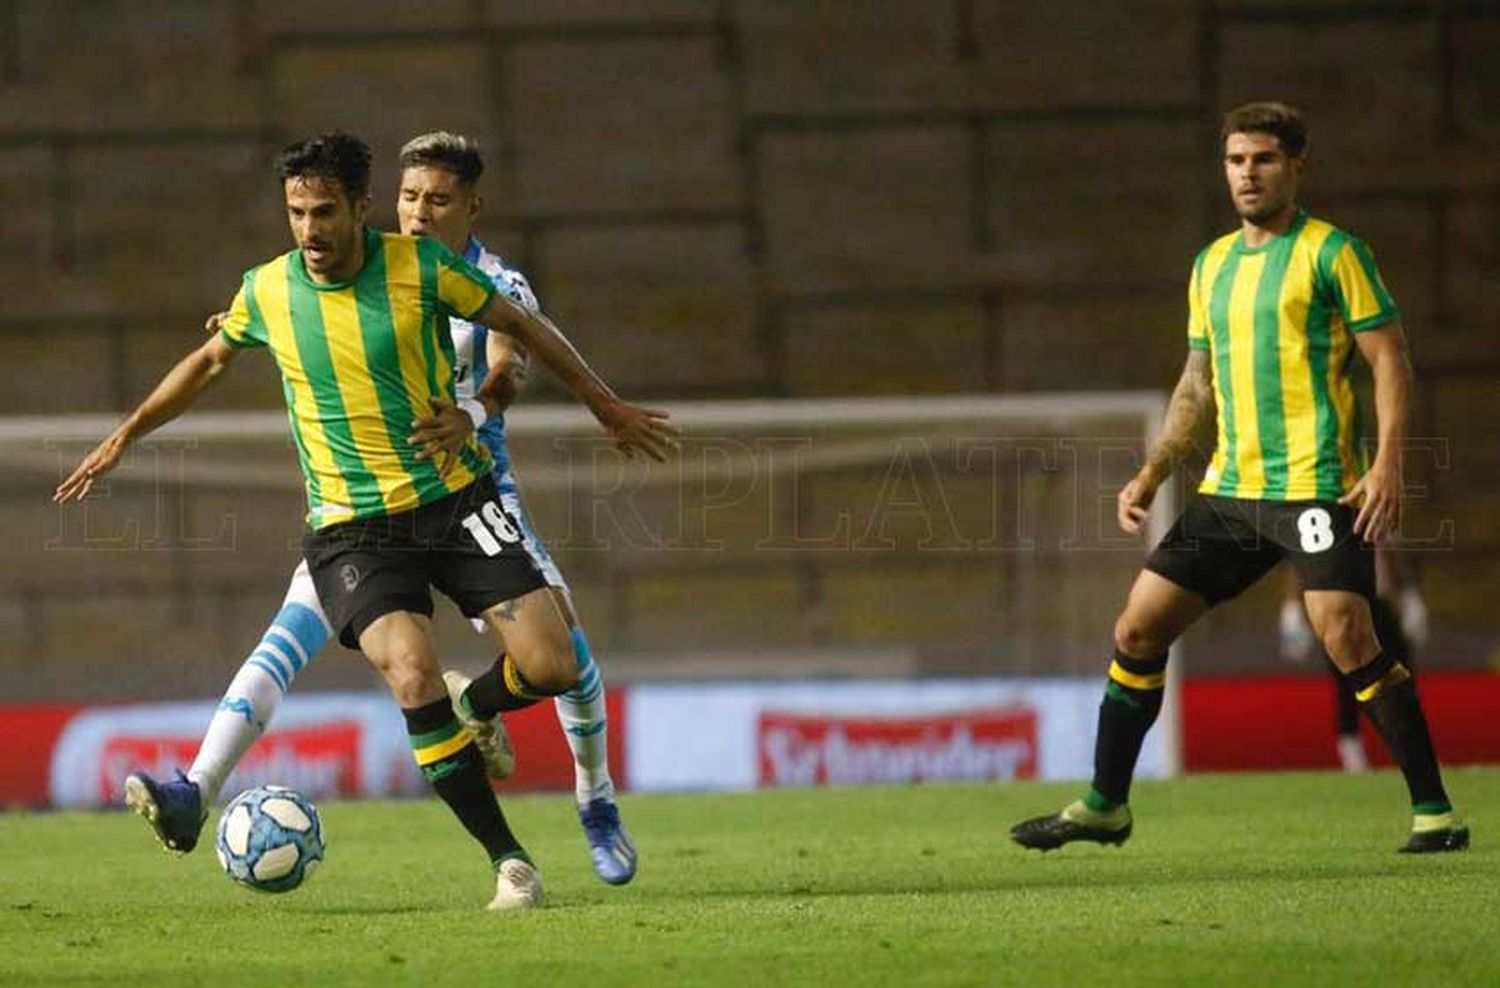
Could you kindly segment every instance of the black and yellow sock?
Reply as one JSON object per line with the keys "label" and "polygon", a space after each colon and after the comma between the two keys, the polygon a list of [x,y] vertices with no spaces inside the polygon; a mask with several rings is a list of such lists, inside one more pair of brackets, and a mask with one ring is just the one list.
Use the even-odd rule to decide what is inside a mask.
{"label": "black and yellow sock", "polygon": [[1092,787],[1084,802],[1094,811],[1106,812],[1126,803],[1135,766],[1145,737],[1159,714],[1164,694],[1166,655],[1145,659],[1132,658],[1117,650],[1109,670],[1105,696],[1100,705]]}
{"label": "black and yellow sock", "polygon": [[412,749],[419,768],[440,797],[468,831],[484,848],[494,866],[506,857],[526,856],[511,831],[490,785],[482,758],[470,734],[455,718],[449,698],[445,698],[420,707],[403,709]]}
{"label": "black and yellow sock", "polygon": [[1450,812],[1451,806],[1442,783],[1440,770],[1424,714],[1409,670],[1390,653],[1382,650],[1370,663],[1345,675],[1355,692],[1356,697],[1370,718],[1402,772],[1408,786],[1415,814],[1434,815]]}
{"label": "black and yellow sock", "polygon": [[503,712],[524,708],[555,695],[530,684],[508,653],[502,653],[489,670],[474,679],[462,697],[462,702],[471,714],[479,720],[487,720]]}
{"label": "black and yellow sock", "polygon": [[[1369,607],[1376,636],[1383,651],[1406,667],[1409,673],[1414,671],[1409,644],[1394,608],[1385,598],[1377,596],[1369,598]],[[1359,730],[1360,703],[1355,696],[1355,689],[1348,678],[1325,656],[1326,664],[1336,683],[1336,730],[1340,736],[1358,735]]]}

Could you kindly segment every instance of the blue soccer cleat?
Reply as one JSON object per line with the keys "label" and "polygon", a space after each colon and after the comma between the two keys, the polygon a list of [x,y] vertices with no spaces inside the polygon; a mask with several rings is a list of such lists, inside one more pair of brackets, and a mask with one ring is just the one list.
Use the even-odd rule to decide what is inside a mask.
{"label": "blue soccer cleat", "polygon": [[599,797],[579,808],[579,816],[590,846],[593,868],[602,881],[612,885],[624,885],[632,880],[637,870],[637,852],[620,819],[618,808],[612,800]]}
{"label": "blue soccer cleat", "polygon": [[125,804],[150,824],[156,837],[165,849],[181,854],[189,852],[196,846],[207,813],[203,805],[200,787],[179,770],[175,780],[159,784],[144,772],[131,773],[124,782]]}

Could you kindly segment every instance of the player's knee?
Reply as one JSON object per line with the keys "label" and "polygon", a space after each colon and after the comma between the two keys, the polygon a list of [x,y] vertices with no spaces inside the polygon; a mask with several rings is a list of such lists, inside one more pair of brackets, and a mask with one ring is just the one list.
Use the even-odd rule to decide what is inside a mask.
{"label": "player's knee", "polygon": [[573,649],[549,649],[541,674],[540,681],[534,681],[538,688],[552,694],[565,693],[577,685],[577,662],[573,657]]}
{"label": "player's knee", "polygon": [[1379,653],[1380,647],[1367,611],[1363,607],[1353,604],[1342,604],[1325,608],[1318,616],[1318,635],[1327,653],[1341,668],[1350,669],[1365,664]]}
{"label": "player's knee", "polygon": [[439,674],[422,666],[401,664],[388,667],[385,671],[386,682],[398,704],[404,708],[422,706],[446,696],[446,688]]}
{"label": "player's knee", "polygon": [[1124,654],[1136,658],[1149,658],[1165,653],[1170,645],[1156,630],[1127,611],[1118,618],[1114,630],[1115,647]]}
{"label": "player's knee", "polygon": [[573,650],[570,642],[537,649],[528,658],[532,660],[522,665],[522,669],[528,680],[536,689],[549,695],[555,695],[568,691],[578,684],[579,672]]}
{"label": "player's knee", "polygon": [[399,638],[390,642],[376,663],[378,669],[398,703],[403,707],[417,707],[447,694],[439,670],[420,638],[415,637],[411,639]]}

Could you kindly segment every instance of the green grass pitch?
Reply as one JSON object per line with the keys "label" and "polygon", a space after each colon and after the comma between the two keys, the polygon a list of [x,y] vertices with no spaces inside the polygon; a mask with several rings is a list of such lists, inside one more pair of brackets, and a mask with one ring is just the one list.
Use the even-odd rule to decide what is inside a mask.
{"label": "green grass pitch", "polygon": [[1136,836],[1122,849],[1075,846],[1043,856],[1010,845],[1005,830],[1018,818],[1053,809],[1078,791],[1077,785],[1019,784],[626,796],[622,804],[642,855],[641,873],[631,887],[612,889],[594,879],[567,796],[509,797],[506,810],[542,868],[551,905],[536,913],[497,915],[482,910],[493,887],[481,855],[437,801],[323,804],[329,847],[327,865],[303,889],[277,898],[239,889],[222,876],[209,846],[178,860],[158,850],[140,819],[124,814],[0,814],[0,984],[229,985],[820,985],[1053,985],[1499,984],[1500,769],[1450,770],[1450,789],[1474,831],[1474,848],[1463,854],[1412,857],[1393,853],[1407,826],[1404,786],[1393,773],[1206,776],[1136,786]]}

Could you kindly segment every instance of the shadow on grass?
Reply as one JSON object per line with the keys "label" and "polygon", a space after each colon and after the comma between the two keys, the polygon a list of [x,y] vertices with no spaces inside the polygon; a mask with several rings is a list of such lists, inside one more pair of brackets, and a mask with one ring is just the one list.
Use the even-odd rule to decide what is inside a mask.
{"label": "shadow on grass", "polygon": [[313,906],[300,909],[298,913],[305,916],[392,916],[406,914],[431,914],[437,911],[456,908],[452,902],[439,903],[409,903],[396,906],[366,905],[345,905]]}
{"label": "shadow on grass", "polygon": [[1139,889],[1244,883],[1285,886],[1289,883],[1339,883],[1360,879],[1403,878],[1405,870],[1398,863],[1353,857],[1340,863],[1293,860],[1229,865],[1211,862],[1185,865],[1175,862],[1164,867],[1160,860],[1144,859],[1134,862],[1121,858],[1101,862],[1102,854],[1075,855],[1067,860],[1036,861],[1024,874],[1009,869],[1003,874],[967,874],[894,881],[887,875],[864,879],[847,876],[759,885],[737,883],[732,887],[687,889],[680,886],[667,892],[673,897],[732,898],[811,898],[857,896],[943,895],[992,892],[997,893],[1074,889],[1095,892],[1103,888]]}

